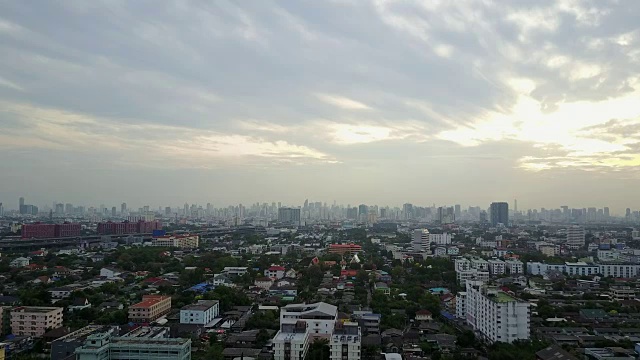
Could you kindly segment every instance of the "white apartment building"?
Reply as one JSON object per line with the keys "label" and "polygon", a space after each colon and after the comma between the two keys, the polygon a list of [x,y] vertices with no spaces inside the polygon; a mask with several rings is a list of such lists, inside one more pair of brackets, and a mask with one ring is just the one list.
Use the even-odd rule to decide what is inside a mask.
{"label": "white apartment building", "polygon": [[455,270],[456,272],[461,271],[463,271],[471,269],[471,262],[466,258],[462,257],[460,258],[456,258],[454,261]]}
{"label": "white apartment building", "polygon": [[470,269],[468,270],[456,272],[457,280],[460,285],[464,287],[468,280],[484,281],[488,281],[490,278],[490,274],[488,270]]}
{"label": "white apartment building", "polygon": [[609,250],[602,249],[598,249],[597,251],[597,255],[596,255],[599,261],[607,262],[616,261],[620,260],[621,256],[622,255],[620,251],[614,248],[615,249],[607,249]]}
{"label": "white apartment building", "polygon": [[452,243],[452,238],[451,234],[446,233],[440,234],[433,234],[429,233],[428,229],[414,229],[412,236],[412,250],[416,252],[429,252],[431,244],[440,245],[448,245]]}
{"label": "white apartment building", "polygon": [[505,264],[506,268],[510,274],[523,274],[524,272],[524,265],[522,261],[514,259],[510,259],[505,261]]}
{"label": "white apartment building", "polygon": [[469,281],[466,284],[465,311],[466,309],[465,318],[467,322],[475,331],[479,333],[484,340],[491,343],[496,342],[505,342],[510,343],[517,340],[528,340],[530,337],[530,316],[529,303],[517,299],[495,287],[488,286],[478,281]]}
{"label": "white apartment building", "polygon": [[152,246],[157,247],[173,247],[183,249],[197,249],[199,245],[199,235],[180,235],[178,236],[165,236],[153,238],[151,242]]}
{"label": "white apartment building", "polygon": [[281,319],[280,329],[273,339],[274,360],[304,360],[308,352],[311,341],[310,333],[308,327],[308,323],[302,320],[290,319]]}
{"label": "white apartment building", "polygon": [[471,264],[471,268],[488,271],[489,269],[489,264],[485,259],[479,258],[471,258],[470,260]]}
{"label": "white apartment building", "polygon": [[504,275],[506,271],[505,262],[501,260],[497,259],[490,259],[489,261],[488,259],[489,270],[490,274],[494,276],[499,275]]}
{"label": "white apartment building", "polygon": [[312,337],[316,336],[327,337],[332,333],[337,319],[338,313],[336,306],[322,302],[307,304],[290,304],[285,306],[280,309],[280,320],[281,324],[286,320],[303,320],[308,324],[307,328]]}
{"label": "white apartment building", "polygon": [[458,292],[456,299],[455,306],[456,304],[456,317],[462,319],[466,319],[466,301],[467,293],[465,292]]}
{"label": "white apartment building", "polygon": [[637,277],[640,273],[640,264],[619,263],[614,263],[598,264],[599,274],[606,277],[623,278],[630,278]]}
{"label": "white apartment building", "polygon": [[215,300],[199,300],[197,303],[185,306],[180,311],[180,324],[192,324],[205,325],[209,323],[219,315],[219,301]]}
{"label": "white apartment building", "polygon": [[336,323],[333,333],[331,336],[329,345],[330,347],[330,360],[361,360],[361,330],[357,322],[346,321]]}
{"label": "white apartment building", "polygon": [[585,246],[585,230],[583,226],[573,225],[575,226],[568,227],[566,231],[567,235],[566,236],[566,245],[571,249],[577,249]]}
{"label": "white apartment building", "polygon": [[539,247],[539,250],[543,255],[551,257],[555,256],[560,254],[560,248],[558,245],[554,245],[548,244],[550,245],[543,245]]}
{"label": "white apartment building", "polygon": [[13,259],[10,263],[10,267],[15,268],[22,268],[28,266],[30,263],[30,259],[28,258],[23,257],[19,257],[15,259]]}

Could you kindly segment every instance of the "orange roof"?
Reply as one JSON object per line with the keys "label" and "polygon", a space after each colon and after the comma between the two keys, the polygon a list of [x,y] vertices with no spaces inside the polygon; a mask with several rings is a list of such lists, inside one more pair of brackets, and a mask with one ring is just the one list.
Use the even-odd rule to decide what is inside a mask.
{"label": "orange roof", "polygon": [[144,295],[142,301],[138,303],[131,306],[131,308],[147,308],[152,306],[166,299],[170,299],[170,297],[168,296],[154,295]]}

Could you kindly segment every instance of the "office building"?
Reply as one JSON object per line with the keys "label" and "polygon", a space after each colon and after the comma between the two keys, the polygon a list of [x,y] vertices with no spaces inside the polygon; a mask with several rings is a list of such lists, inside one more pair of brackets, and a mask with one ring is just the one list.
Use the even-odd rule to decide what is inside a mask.
{"label": "office building", "polygon": [[191,324],[206,325],[219,315],[219,301],[215,300],[199,300],[197,303],[184,306],[180,311],[180,324]]}
{"label": "office building", "polygon": [[292,224],[295,225],[299,225],[301,217],[300,216],[300,208],[283,207],[278,209],[278,221],[282,223]]}
{"label": "office building", "polygon": [[523,274],[524,272],[524,264],[522,261],[515,259],[509,259],[505,261],[506,268],[508,271],[508,273],[513,275],[518,274]]}
{"label": "office building", "polygon": [[439,207],[437,211],[438,222],[439,220],[440,224],[450,224],[455,222],[455,215],[454,208],[452,207]]}
{"label": "office building", "polygon": [[280,309],[280,318],[281,324],[286,320],[301,320],[307,322],[309,333],[313,336],[322,336],[326,337],[332,333],[338,316],[337,307],[328,303],[318,302],[319,303],[305,304],[290,304],[285,306]]}
{"label": "office building", "polygon": [[20,197],[19,200],[19,212],[22,214],[24,214],[24,210],[23,210],[25,205],[25,201],[24,197]]}
{"label": "office building", "polygon": [[273,356],[274,360],[303,360],[306,358],[311,342],[310,337],[309,326],[307,322],[301,320],[291,319],[280,319],[280,329],[272,340],[274,352]]}
{"label": "office building", "polygon": [[11,331],[14,335],[40,337],[47,331],[62,326],[63,318],[63,308],[59,307],[43,307],[21,306],[11,309],[10,314]]}
{"label": "office building", "polygon": [[0,202],[0,217],[3,217],[4,215],[4,210],[3,203]]}
{"label": "office building", "polygon": [[157,247],[173,247],[183,249],[197,249],[199,246],[199,235],[165,235],[167,236],[154,237],[151,242],[152,246]]}
{"label": "office building", "polygon": [[88,325],[53,341],[51,345],[51,355],[50,360],[64,360],[72,358],[75,359],[75,350],[80,347],[83,346],[87,338],[91,335],[101,333],[116,334],[119,328],[114,326],[94,325]]}
{"label": "office building", "polygon": [[109,221],[105,222],[98,223],[97,230],[98,234],[103,235],[134,234],[137,233],[151,233],[155,230],[162,230],[162,223],[158,221],[147,221],[141,220],[136,222],[131,222],[127,221],[118,223]]}
{"label": "office building", "polygon": [[509,217],[508,202],[495,202],[490,205],[490,219],[492,226],[497,226],[498,224],[502,224],[505,226],[509,226]]}
{"label": "office building", "polygon": [[153,295],[144,295],[141,302],[130,306],[128,316],[130,322],[137,323],[148,323],[154,321],[169,312],[171,308],[171,296]]}
{"label": "office building", "polygon": [[566,232],[567,234],[566,241],[566,245],[571,249],[578,249],[583,247],[586,245],[585,234],[585,229],[581,226],[575,225],[567,228]]}
{"label": "office building", "polygon": [[465,303],[460,305],[460,309],[464,308],[466,321],[474,330],[480,334],[482,339],[490,343],[499,342],[511,343],[518,340],[530,340],[530,303],[517,299],[495,287],[489,286],[480,281],[467,281],[465,295],[455,299]]}
{"label": "office building", "polygon": [[356,244],[351,243],[349,244],[330,244],[328,248],[328,253],[333,254],[348,255],[352,255],[358,253],[362,251],[362,247],[360,245],[356,245]]}
{"label": "office building", "polygon": [[139,336],[130,336],[116,337],[109,333],[98,333],[89,335],[86,339],[85,343],[75,351],[77,360],[148,360],[156,359],[171,360],[191,360],[191,339]]}
{"label": "office building", "polygon": [[346,321],[336,323],[329,343],[331,360],[361,360],[361,330],[357,322]]}

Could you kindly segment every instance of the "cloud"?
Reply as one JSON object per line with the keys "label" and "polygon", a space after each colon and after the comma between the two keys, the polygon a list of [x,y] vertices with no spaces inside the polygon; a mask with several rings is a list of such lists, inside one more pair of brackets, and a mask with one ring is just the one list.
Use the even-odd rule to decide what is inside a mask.
{"label": "cloud", "polygon": [[337,95],[323,94],[316,94],[317,98],[326,103],[335,106],[339,108],[350,110],[370,110],[371,108],[367,105],[358,101],[345,97]]}
{"label": "cloud", "polygon": [[307,146],[293,144],[283,140],[269,141],[256,137],[183,127],[152,124],[132,124],[108,118],[98,118],[85,114],[72,113],[55,109],[34,107],[28,104],[16,104],[2,103],[3,116],[12,118],[22,126],[3,132],[0,136],[0,146],[12,148],[40,148],[46,150],[70,150],[89,153],[108,149],[113,156],[114,163],[124,160],[131,165],[140,166],[212,167],[218,167],[222,165],[250,163],[288,163],[303,164],[311,162],[336,162],[330,156]]}
{"label": "cloud", "polygon": [[[287,170],[287,178],[273,183],[273,192],[286,182],[283,197],[299,198],[330,183],[311,180],[303,187],[296,181],[298,165],[304,164],[316,174],[343,179],[345,194],[360,193],[361,178],[378,179],[377,187],[393,180],[380,173],[381,167],[393,175],[415,168],[413,193],[409,185],[396,196],[410,198],[422,187],[438,188],[438,180],[459,188],[474,187],[473,180],[457,180],[501,174],[501,187],[487,183],[485,195],[501,196],[509,184],[527,184],[558,175],[582,184],[582,174],[614,183],[639,176],[635,166],[639,150],[637,131],[640,75],[640,2],[562,1],[414,1],[249,2],[245,3],[197,1],[153,4],[99,0],[40,3],[36,12],[30,2],[0,3],[0,100],[3,104],[0,128],[3,150],[0,161],[28,177],[39,177],[36,161],[45,159],[81,169],[96,159],[106,166],[117,162],[128,170],[131,181],[143,177],[137,167],[156,163],[169,169],[231,169],[223,186],[234,189],[240,182],[239,167],[274,179]],[[467,170],[460,174],[432,178],[429,168],[450,172],[451,162]],[[3,177],[0,181],[19,190],[23,183]],[[512,192],[527,191],[525,186],[513,185]]]}

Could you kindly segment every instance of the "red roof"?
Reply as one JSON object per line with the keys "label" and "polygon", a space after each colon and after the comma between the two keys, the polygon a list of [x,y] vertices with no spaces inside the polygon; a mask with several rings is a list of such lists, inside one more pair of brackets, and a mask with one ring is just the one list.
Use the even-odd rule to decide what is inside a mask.
{"label": "red roof", "polygon": [[286,270],[285,267],[281,266],[274,266],[276,265],[269,267],[268,270],[271,271],[284,271]]}
{"label": "red roof", "polygon": [[357,274],[357,270],[349,269],[343,269],[345,270],[341,270],[341,276],[356,276]]}
{"label": "red roof", "polygon": [[152,295],[144,295],[142,301],[136,304],[129,306],[132,308],[146,308],[156,304],[166,299],[170,299],[170,297],[168,296]]}
{"label": "red roof", "polygon": [[432,313],[428,310],[420,310],[416,312],[416,315],[432,315]]}

